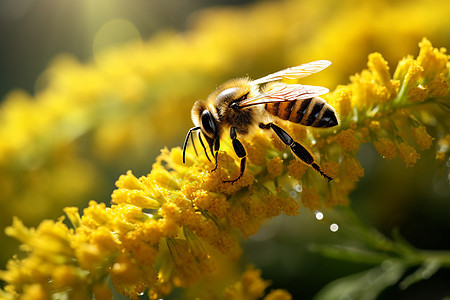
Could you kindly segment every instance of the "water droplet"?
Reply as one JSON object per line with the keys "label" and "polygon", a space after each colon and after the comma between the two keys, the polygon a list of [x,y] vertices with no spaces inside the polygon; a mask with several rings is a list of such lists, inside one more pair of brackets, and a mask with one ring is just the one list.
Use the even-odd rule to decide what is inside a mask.
{"label": "water droplet", "polygon": [[338,231],[339,227],[336,223],[334,223],[330,225],[330,229],[333,233],[334,232]]}
{"label": "water droplet", "polygon": [[298,192],[302,192],[302,186],[299,184],[298,183],[295,187],[295,190]]}
{"label": "water droplet", "polygon": [[322,220],[324,216],[322,212],[316,210],[315,212],[315,216],[317,220]]}
{"label": "water droplet", "polygon": [[295,198],[297,197],[297,192],[295,191],[290,191],[289,194],[290,197]]}

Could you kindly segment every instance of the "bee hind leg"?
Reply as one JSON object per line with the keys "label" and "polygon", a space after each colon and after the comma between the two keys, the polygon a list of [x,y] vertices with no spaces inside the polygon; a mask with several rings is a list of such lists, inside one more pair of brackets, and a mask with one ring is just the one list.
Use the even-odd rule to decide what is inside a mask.
{"label": "bee hind leg", "polygon": [[321,169],[319,165],[315,163],[314,158],[310,152],[307,149],[297,142],[296,143],[288,133],[278,126],[272,123],[264,124],[260,122],[259,127],[262,129],[272,129],[277,135],[281,140],[284,143],[291,148],[292,152],[305,163],[309,165],[318,172],[325,178],[329,181],[334,180],[330,176],[326,175]]}
{"label": "bee hind leg", "polygon": [[237,138],[236,130],[235,127],[231,127],[230,132],[230,137],[232,140],[232,144],[235,152],[237,156],[241,159],[240,164],[240,174],[236,179],[232,180],[224,180],[223,183],[232,183],[232,184],[237,181],[241,178],[245,170],[246,162],[246,153],[245,149],[242,144]]}

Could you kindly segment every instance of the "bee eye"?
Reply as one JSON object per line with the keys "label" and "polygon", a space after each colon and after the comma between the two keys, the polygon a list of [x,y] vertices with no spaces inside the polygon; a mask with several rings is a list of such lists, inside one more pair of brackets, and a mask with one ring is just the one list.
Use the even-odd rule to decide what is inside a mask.
{"label": "bee eye", "polygon": [[201,117],[201,121],[203,129],[208,133],[212,135],[215,135],[217,131],[217,128],[213,117],[210,111],[208,110],[204,110],[202,113]]}

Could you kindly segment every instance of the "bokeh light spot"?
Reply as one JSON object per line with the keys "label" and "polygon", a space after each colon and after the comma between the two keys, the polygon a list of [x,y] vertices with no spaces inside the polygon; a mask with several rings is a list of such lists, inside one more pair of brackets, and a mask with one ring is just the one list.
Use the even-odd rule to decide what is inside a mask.
{"label": "bokeh light spot", "polygon": [[330,225],[330,229],[333,233],[334,232],[338,231],[339,227],[336,223],[334,223]]}
{"label": "bokeh light spot", "polygon": [[113,19],[104,24],[97,33],[94,39],[93,44],[93,53],[96,61],[103,51],[132,41],[142,41],[141,36],[138,30],[134,24],[127,20],[123,19]]}

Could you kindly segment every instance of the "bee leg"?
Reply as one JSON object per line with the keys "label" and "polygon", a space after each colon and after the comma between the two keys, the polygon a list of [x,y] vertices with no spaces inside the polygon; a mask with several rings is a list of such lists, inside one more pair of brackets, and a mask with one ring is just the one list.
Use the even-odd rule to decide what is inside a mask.
{"label": "bee leg", "polygon": [[207,151],[202,138],[201,137],[201,133],[199,132],[198,131],[197,135],[200,142],[204,150],[206,156],[209,161],[211,162],[211,160],[208,155]]}
{"label": "bee leg", "polygon": [[218,152],[215,152],[214,156],[215,162],[215,167],[210,171],[212,172],[216,171],[218,166],[218,157],[217,159]]}
{"label": "bee leg", "polygon": [[219,138],[216,138],[213,143],[213,147],[211,147],[211,151],[212,153],[212,148],[214,148],[215,168],[214,166],[214,169],[210,171],[213,172],[217,170],[218,164],[218,152],[220,148],[220,142]]}
{"label": "bee leg", "polygon": [[246,162],[246,153],[245,149],[242,144],[237,138],[236,129],[235,127],[231,127],[230,130],[230,137],[232,140],[232,144],[235,152],[237,156],[241,159],[240,164],[240,174],[236,179],[223,181],[223,183],[232,183],[232,184],[237,181],[241,178],[245,170]]}
{"label": "bee leg", "polygon": [[294,141],[288,133],[278,126],[272,123],[265,124],[261,123],[258,126],[262,129],[271,129],[275,132],[282,142],[289,146],[294,154],[304,162],[309,165],[318,172],[325,178],[330,181],[334,179],[324,173],[314,160],[314,158],[310,152],[300,144]]}

